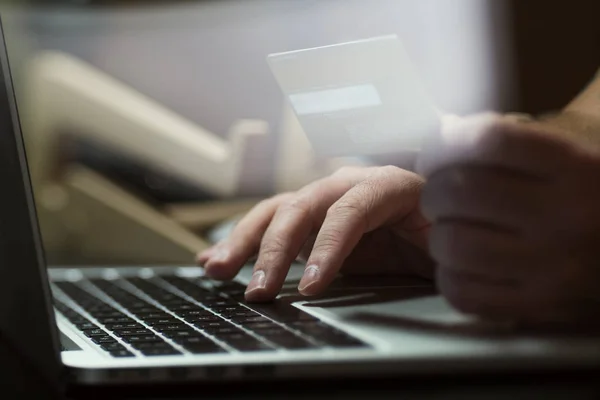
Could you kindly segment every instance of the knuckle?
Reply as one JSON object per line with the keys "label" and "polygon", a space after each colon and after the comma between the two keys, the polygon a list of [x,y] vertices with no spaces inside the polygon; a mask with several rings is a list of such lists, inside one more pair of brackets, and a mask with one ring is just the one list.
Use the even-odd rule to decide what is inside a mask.
{"label": "knuckle", "polygon": [[330,220],[343,219],[350,219],[367,220],[367,208],[363,202],[357,200],[355,201],[347,199],[341,199],[329,208],[327,212],[326,219]]}
{"label": "knuckle", "polygon": [[311,207],[310,202],[308,196],[295,196],[287,200],[284,204],[282,208],[292,211],[297,211],[301,213],[306,214],[310,213],[310,209]]}
{"label": "knuckle", "polygon": [[310,195],[296,195],[286,200],[284,204],[281,207],[282,212],[288,213],[290,212],[299,213],[305,215],[310,215],[312,210],[311,199]]}

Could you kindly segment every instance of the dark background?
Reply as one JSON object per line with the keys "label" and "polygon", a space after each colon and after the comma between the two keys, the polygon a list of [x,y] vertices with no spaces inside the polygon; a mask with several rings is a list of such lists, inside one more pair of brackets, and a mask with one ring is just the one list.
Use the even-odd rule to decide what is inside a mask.
{"label": "dark background", "polygon": [[515,60],[518,85],[518,91],[516,109],[523,112],[538,113],[554,110],[561,108],[580,91],[600,67],[600,0],[575,0],[569,1],[545,0],[512,0],[513,35],[516,52]]}

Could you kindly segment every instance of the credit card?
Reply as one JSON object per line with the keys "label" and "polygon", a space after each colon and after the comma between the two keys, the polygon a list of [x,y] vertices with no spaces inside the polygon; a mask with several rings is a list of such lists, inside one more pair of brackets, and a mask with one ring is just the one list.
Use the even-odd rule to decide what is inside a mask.
{"label": "credit card", "polygon": [[394,34],[361,40],[267,55],[267,60],[273,75],[317,154],[327,156],[354,156],[412,151],[419,151],[425,139],[439,128],[441,113],[430,98],[416,70],[398,37]]}

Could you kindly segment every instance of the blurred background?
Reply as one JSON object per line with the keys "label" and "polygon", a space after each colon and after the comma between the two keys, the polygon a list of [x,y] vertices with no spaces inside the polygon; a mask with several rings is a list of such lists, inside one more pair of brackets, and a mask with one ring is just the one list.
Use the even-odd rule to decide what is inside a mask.
{"label": "blurred background", "polygon": [[101,1],[83,0],[3,1],[1,11],[44,240],[51,265],[190,264],[196,252],[218,238],[236,218],[262,199],[278,192],[296,189],[345,165],[378,163],[377,158],[317,158],[264,61],[268,54],[396,33],[401,40],[435,102],[446,111],[463,114],[486,110],[538,113],[558,110],[586,84],[600,65],[600,3],[596,0],[549,1],[533,0],[323,0]]}

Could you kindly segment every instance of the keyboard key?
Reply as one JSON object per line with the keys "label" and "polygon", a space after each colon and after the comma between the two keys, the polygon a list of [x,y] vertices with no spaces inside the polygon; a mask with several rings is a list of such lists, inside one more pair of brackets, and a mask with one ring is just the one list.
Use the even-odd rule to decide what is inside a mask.
{"label": "keyboard key", "polygon": [[187,304],[180,304],[172,306],[168,306],[168,309],[178,314],[181,312],[190,311],[204,311],[204,309],[203,308],[196,305],[188,302]]}
{"label": "keyboard key", "polygon": [[76,323],[75,326],[80,330],[86,330],[98,328],[99,327],[95,324],[91,322],[84,322],[82,323]]}
{"label": "keyboard key", "polygon": [[225,326],[214,328],[205,328],[204,331],[209,334],[213,336],[217,337],[234,334],[239,334],[244,333],[246,332],[232,325],[230,326]]}
{"label": "keyboard key", "polygon": [[134,357],[134,354],[125,349],[121,349],[123,350],[119,350],[111,351],[110,354],[111,356],[119,358],[130,357]]}
{"label": "keyboard key", "polygon": [[141,329],[120,329],[113,331],[113,333],[120,337],[130,336],[145,335],[152,334],[152,331],[143,328]]}
{"label": "keyboard key", "polygon": [[116,339],[108,335],[103,335],[105,336],[96,336],[91,338],[92,341],[97,344],[102,344],[117,343]]}
{"label": "keyboard key", "polygon": [[198,285],[187,280],[179,277],[162,277],[165,281],[172,285],[183,292],[187,295],[196,300],[203,303],[207,302],[223,300],[224,298],[218,294]]}
{"label": "keyboard key", "polygon": [[129,317],[123,316],[121,317],[112,317],[100,318],[96,317],[96,319],[100,322],[106,325],[107,324],[131,323],[135,322],[135,321]]}
{"label": "keyboard key", "polygon": [[142,335],[138,336],[127,336],[122,339],[123,340],[128,343],[132,343],[132,344],[136,343],[149,342],[163,342],[163,339],[155,335]]}
{"label": "keyboard key", "polygon": [[226,352],[226,350],[214,343],[202,343],[200,344],[190,344],[182,345],[184,349],[194,354],[201,354],[218,353],[222,353]]}
{"label": "keyboard key", "polygon": [[232,326],[229,322],[222,320],[218,321],[208,321],[194,322],[193,324],[194,326],[203,330],[208,329],[208,330],[213,329],[224,327]]}
{"label": "keyboard key", "polygon": [[163,333],[171,331],[173,331],[190,330],[191,329],[188,325],[181,323],[171,323],[171,324],[156,326],[153,328],[157,331]]}
{"label": "keyboard key", "polygon": [[154,307],[142,306],[144,307],[124,307],[134,315],[150,313],[162,312],[163,311],[158,308]]}
{"label": "keyboard key", "polygon": [[244,325],[244,328],[255,332],[266,331],[284,330],[285,331],[281,326],[273,322],[269,321],[270,322],[263,322],[247,324]]}
{"label": "keyboard key", "polygon": [[279,335],[282,335],[289,334],[289,331],[281,327],[278,326],[276,327],[250,330],[254,333],[259,336],[267,338],[272,337]]}
{"label": "keyboard key", "polygon": [[201,296],[195,297],[193,298],[196,300],[204,304],[223,299],[223,298],[224,297],[219,294],[214,293],[210,292]]}
{"label": "keyboard key", "polygon": [[74,317],[68,318],[69,321],[74,324],[81,324],[85,323],[89,321],[88,319],[82,316],[76,316]]}
{"label": "keyboard key", "polygon": [[249,325],[253,325],[259,323],[271,323],[273,322],[269,319],[261,316],[254,316],[250,317],[241,317],[231,318],[232,321],[240,325],[244,326]]}
{"label": "keyboard key", "polygon": [[96,328],[94,329],[84,330],[82,331],[86,336],[91,337],[100,336],[104,336],[108,334],[103,330],[98,328]]}
{"label": "keyboard key", "polygon": [[257,317],[261,316],[261,315],[253,311],[247,309],[243,310],[240,309],[239,311],[227,312],[221,312],[220,314],[224,317],[231,320],[248,318],[251,317]]}
{"label": "keyboard key", "polygon": [[201,335],[199,332],[191,330],[181,330],[179,331],[172,331],[164,332],[163,334],[164,336],[174,340],[180,338],[193,337]]}
{"label": "keyboard key", "polygon": [[172,348],[158,348],[142,349],[140,350],[144,356],[156,356],[177,355],[182,354],[182,353],[174,348],[170,347]]}
{"label": "keyboard key", "polygon": [[199,335],[184,337],[179,337],[171,339],[174,341],[174,342],[183,346],[194,344],[215,344],[212,340],[207,337],[203,335],[199,334]]}
{"label": "keyboard key", "polygon": [[221,298],[215,298],[217,299],[205,301],[204,304],[205,304],[210,308],[214,310],[220,307],[231,307],[238,306],[238,302],[232,300]]}
{"label": "keyboard key", "polygon": [[169,316],[169,317],[158,318],[154,319],[150,318],[143,321],[149,326],[153,327],[157,326],[175,324],[180,323],[182,322],[177,319]]}
{"label": "keyboard key", "polygon": [[214,322],[223,321],[223,319],[213,314],[210,315],[202,316],[186,317],[184,318],[187,322],[192,323],[195,325],[198,324]]}
{"label": "keyboard key", "polygon": [[212,313],[206,310],[202,309],[198,309],[196,310],[187,311],[181,312],[177,312],[177,315],[186,320],[187,320],[199,317],[214,317],[216,316]]}
{"label": "keyboard key", "polygon": [[100,346],[103,350],[111,352],[110,351],[122,350],[126,349],[123,345],[115,341],[112,342],[99,344],[101,345]]}
{"label": "keyboard key", "polygon": [[243,312],[243,308],[240,306],[228,306],[224,307],[211,307],[211,310],[223,316],[230,315],[233,313],[242,312]]}
{"label": "keyboard key", "polygon": [[133,344],[134,348],[138,350],[154,348],[171,348],[172,346],[168,343],[164,341],[157,341],[155,342],[145,342],[137,343]]}
{"label": "keyboard key", "polygon": [[156,313],[152,312],[154,313],[142,313],[135,315],[139,318],[144,321],[149,320],[165,318],[172,318],[170,314],[164,313],[165,312]]}
{"label": "keyboard key", "polygon": [[106,329],[108,329],[112,331],[116,330],[125,329],[143,329],[143,325],[136,323],[121,323],[119,324],[109,324],[105,325]]}

